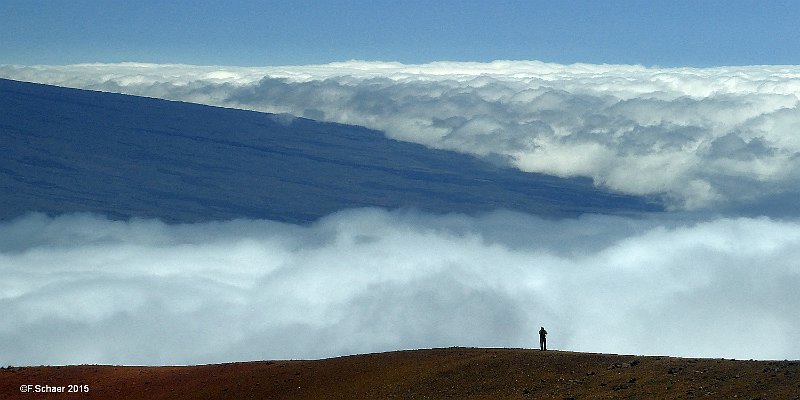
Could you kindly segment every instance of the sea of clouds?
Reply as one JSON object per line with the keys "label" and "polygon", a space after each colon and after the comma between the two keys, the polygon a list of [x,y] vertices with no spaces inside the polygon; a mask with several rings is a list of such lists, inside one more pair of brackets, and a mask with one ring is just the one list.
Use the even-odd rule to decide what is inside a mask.
{"label": "sea of clouds", "polygon": [[662,197],[668,207],[677,210],[732,209],[753,214],[799,212],[793,199],[800,195],[800,107],[800,66],[755,66],[703,68],[664,68],[621,65],[561,65],[530,61],[499,61],[488,63],[438,62],[420,65],[353,61],[321,65],[255,68],[143,64],[88,64],[64,66],[0,66],[0,76],[14,79],[301,116],[314,119],[361,125],[384,131],[391,138],[502,160],[520,169],[565,177],[590,176],[598,186],[629,194]]}
{"label": "sea of clouds", "polygon": [[536,347],[538,326],[547,327],[551,348],[577,351],[771,359],[800,358],[800,206],[799,67],[766,66],[670,69],[612,65],[560,65],[532,62],[398,64],[356,61],[329,65],[257,68],[138,64],[91,64],[67,66],[0,66],[0,77],[264,111],[367,126],[384,131],[389,137],[491,158],[523,169],[562,176],[589,176],[600,186],[624,193],[662,197],[673,212],[635,217],[586,215],[575,219],[550,220],[501,210],[477,216],[428,214],[409,210],[354,209],[333,214],[307,226],[252,220],[172,225],[153,220],[114,221],[98,215],[30,215],[0,225],[0,365],[103,363],[116,364],[190,364],[277,358],[311,358],[408,348],[460,346]]}
{"label": "sea of clouds", "polygon": [[702,221],[673,216],[630,218],[593,215],[558,221],[501,211],[476,216],[434,215],[407,210],[356,209],[336,213],[307,226],[252,220],[172,225],[153,220],[112,221],[101,216],[81,214],[50,217],[35,213],[0,225],[0,365],[104,363],[109,364],[192,364],[259,359],[312,358],[410,348],[462,346],[501,347],[536,347],[538,326],[548,328],[550,348],[578,351],[772,359],[800,358],[800,264],[800,222],[755,218],[724,218]]}

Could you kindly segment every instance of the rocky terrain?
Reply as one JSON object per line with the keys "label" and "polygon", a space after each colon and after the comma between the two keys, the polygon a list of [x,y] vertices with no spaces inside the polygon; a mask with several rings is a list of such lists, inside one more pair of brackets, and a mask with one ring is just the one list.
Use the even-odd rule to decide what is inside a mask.
{"label": "rocky terrain", "polygon": [[[452,398],[457,399],[687,399],[693,398],[800,399],[800,361],[750,361],[599,354],[519,349],[447,348],[403,351],[350,356],[321,360],[261,361],[211,365],[154,367],[85,365],[73,366],[8,367],[0,369],[0,397],[7,399],[75,398],[90,399],[422,399]],[[75,390],[79,393],[35,393],[39,390]]]}

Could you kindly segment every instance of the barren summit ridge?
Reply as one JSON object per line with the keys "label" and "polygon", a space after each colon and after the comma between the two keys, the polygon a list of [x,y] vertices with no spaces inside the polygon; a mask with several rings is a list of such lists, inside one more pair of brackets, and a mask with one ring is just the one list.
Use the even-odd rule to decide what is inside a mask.
{"label": "barren summit ridge", "polygon": [[0,370],[0,392],[6,399],[26,399],[47,397],[20,392],[20,385],[47,385],[54,387],[76,384],[89,385],[89,393],[59,394],[60,398],[105,399],[366,399],[423,399],[427,398],[494,399],[645,399],[723,398],[800,399],[800,361],[748,361],[598,354],[522,349],[448,348],[403,351],[349,356],[321,360],[265,361],[178,367],[99,366],[88,365],[55,367],[11,367]]}

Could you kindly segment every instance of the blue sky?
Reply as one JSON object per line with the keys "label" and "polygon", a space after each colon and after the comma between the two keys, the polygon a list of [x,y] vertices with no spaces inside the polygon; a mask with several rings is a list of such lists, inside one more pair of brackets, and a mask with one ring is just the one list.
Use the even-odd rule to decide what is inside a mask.
{"label": "blue sky", "polygon": [[128,61],[247,66],[313,64],[354,59],[422,63],[439,60],[486,61],[499,59],[534,60],[561,63],[612,63],[669,66],[701,66],[775,64],[800,64],[800,3],[791,1],[330,1],[176,1],[1,0],[0,13],[0,64],[55,64]]}

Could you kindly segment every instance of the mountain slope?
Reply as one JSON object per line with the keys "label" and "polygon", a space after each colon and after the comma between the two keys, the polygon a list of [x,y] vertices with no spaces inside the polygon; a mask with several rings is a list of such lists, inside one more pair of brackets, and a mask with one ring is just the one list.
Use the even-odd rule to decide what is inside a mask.
{"label": "mountain slope", "polygon": [[0,163],[0,219],[10,219],[33,210],[53,214],[72,212],[96,212],[115,218],[151,217],[173,222],[190,222],[245,217],[304,223],[345,208],[374,206],[387,208],[412,207],[433,212],[475,212],[504,208],[548,216],[564,216],[590,212],[614,213],[661,210],[657,205],[638,198],[608,193],[594,188],[588,180],[568,180],[497,167],[472,157],[387,139],[381,133],[363,128],[252,112],[132,96],[64,88],[0,79],[0,133],[4,155]]}
{"label": "mountain slope", "polygon": [[74,395],[81,398],[150,399],[233,399],[256,398],[283,399],[377,399],[412,398],[505,399],[575,398],[586,399],[672,399],[701,397],[714,398],[797,398],[800,391],[800,361],[745,361],[612,355],[518,349],[447,348],[360,355],[313,361],[273,361],[178,367],[145,367],[85,366],[0,368],[0,393],[10,399],[26,399],[36,395],[20,392],[20,385],[34,384],[52,386],[87,385],[90,392]]}

